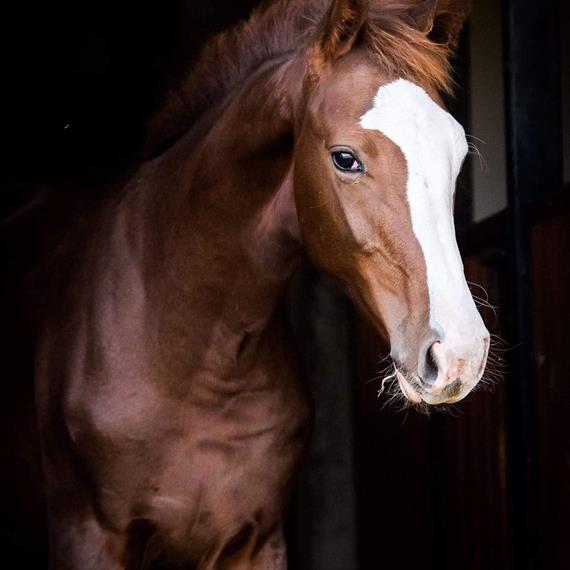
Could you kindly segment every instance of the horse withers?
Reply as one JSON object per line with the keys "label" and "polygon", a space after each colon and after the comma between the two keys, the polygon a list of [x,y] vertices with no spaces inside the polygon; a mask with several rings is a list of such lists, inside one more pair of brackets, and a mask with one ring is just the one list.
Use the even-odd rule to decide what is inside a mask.
{"label": "horse withers", "polygon": [[50,564],[53,569],[107,570],[169,564],[175,568],[285,569],[286,555],[282,526],[290,484],[311,424],[311,409],[281,306],[288,283],[303,253],[337,279],[390,343],[399,386],[411,403],[452,403],[464,397],[482,376],[490,339],[467,288],[454,235],[453,214],[454,185],[468,147],[462,127],[444,110],[439,94],[451,90],[449,58],[466,12],[455,2],[428,0],[279,0],[233,31],[219,36],[206,48],[195,71],[167,103],[152,125],[147,149],[155,156],[140,165],[124,184],[91,207],[66,235],[50,265],[50,303],[42,324],[37,359],[36,399],[42,443],[50,538]]}

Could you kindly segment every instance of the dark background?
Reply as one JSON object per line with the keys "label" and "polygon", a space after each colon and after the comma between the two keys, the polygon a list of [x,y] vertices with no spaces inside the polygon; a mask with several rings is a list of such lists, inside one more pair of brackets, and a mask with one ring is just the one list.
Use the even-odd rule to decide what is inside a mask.
{"label": "dark background", "polygon": [[[424,416],[382,407],[376,377],[381,343],[328,279],[307,266],[297,277],[291,289],[291,313],[315,396],[318,416],[313,444],[293,501],[288,528],[292,569],[304,570],[373,570],[377,568],[490,569],[570,568],[566,537],[570,529],[570,377],[565,360],[570,314],[570,194],[563,181],[563,140],[568,140],[567,116],[568,55],[559,42],[569,34],[567,2],[513,0],[500,3],[499,57],[490,53],[486,66],[501,65],[500,116],[505,125],[495,141],[504,158],[506,200],[491,216],[479,217],[477,175],[466,165],[456,206],[460,241],[468,279],[485,287],[498,312],[482,309],[490,330],[505,339],[505,377],[492,392],[479,390],[449,413]],[[3,5],[0,21],[2,167],[0,171],[0,211],[4,220],[21,213],[42,192],[80,193],[136,162],[148,118],[157,109],[167,90],[188,69],[206,38],[248,14],[255,1],[166,1],[152,4],[87,0],[82,2],[26,2]],[[4,552],[18,558],[21,567],[43,568],[45,546],[39,497],[20,492],[38,472],[28,458],[33,440],[14,429],[12,418],[29,415],[29,387],[14,386],[15,367],[32,367],[17,297],[21,274],[34,263],[33,233],[12,231],[10,222],[2,240],[3,374],[3,509],[1,531]],[[496,80],[472,83],[477,62],[472,49],[486,29],[476,17],[464,36],[457,61],[459,93],[448,105],[469,131],[498,92]]]}

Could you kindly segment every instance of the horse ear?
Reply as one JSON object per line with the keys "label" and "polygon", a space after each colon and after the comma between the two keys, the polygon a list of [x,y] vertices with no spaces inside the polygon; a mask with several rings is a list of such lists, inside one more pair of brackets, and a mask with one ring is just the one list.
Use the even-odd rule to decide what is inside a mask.
{"label": "horse ear", "polygon": [[435,17],[433,26],[429,36],[434,42],[447,45],[452,48],[456,47],[466,19],[469,15],[471,11],[471,0],[439,0],[438,7]]}
{"label": "horse ear", "polygon": [[345,54],[352,48],[367,17],[368,13],[368,0],[332,0],[331,5],[323,21],[320,32],[320,36],[316,46],[321,56],[326,61],[332,61]]}
{"label": "horse ear", "polygon": [[421,0],[410,8],[410,16],[418,30],[426,33],[431,40],[437,43],[448,45],[453,48],[456,46],[465,20],[469,14],[471,9],[471,0]]}
{"label": "horse ear", "polygon": [[419,0],[418,2],[414,2],[409,11],[409,15],[413,21],[416,28],[421,31],[426,33],[430,33],[433,27],[437,9],[438,7],[438,0]]}

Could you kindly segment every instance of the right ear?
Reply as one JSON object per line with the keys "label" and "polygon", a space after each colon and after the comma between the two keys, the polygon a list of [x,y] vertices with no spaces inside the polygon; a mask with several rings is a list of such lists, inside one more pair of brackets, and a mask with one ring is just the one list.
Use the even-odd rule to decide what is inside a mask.
{"label": "right ear", "polygon": [[326,62],[331,62],[350,51],[359,35],[368,14],[368,0],[332,0],[330,7],[320,27],[320,34],[314,47],[320,57]]}

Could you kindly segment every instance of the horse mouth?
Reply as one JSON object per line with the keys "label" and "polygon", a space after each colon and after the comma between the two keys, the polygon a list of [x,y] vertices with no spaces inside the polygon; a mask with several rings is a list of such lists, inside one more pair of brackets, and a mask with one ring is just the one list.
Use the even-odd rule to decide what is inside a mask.
{"label": "horse mouth", "polygon": [[407,400],[416,405],[421,405],[426,404],[430,406],[436,406],[442,404],[453,404],[463,399],[467,393],[462,389],[463,385],[459,379],[444,388],[442,392],[434,394],[424,387],[419,378],[415,375],[408,375],[400,370],[396,369],[396,375],[400,389]]}

